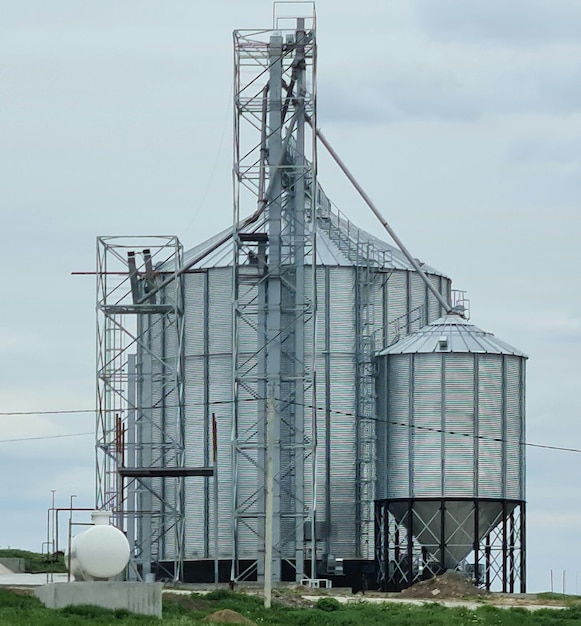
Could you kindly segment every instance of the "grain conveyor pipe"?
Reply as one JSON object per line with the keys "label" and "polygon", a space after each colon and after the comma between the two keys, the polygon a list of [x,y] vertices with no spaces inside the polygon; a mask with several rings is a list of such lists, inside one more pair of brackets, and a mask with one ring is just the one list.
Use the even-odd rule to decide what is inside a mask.
{"label": "grain conveyor pipe", "polygon": [[[418,262],[411,254],[365,191],[358,182],[323,134],[320,130],[315,128],[314,132],[328,152],[371,210],[407,259],[432,293],[448,314],[451,311],[452,307],[430,281]],[[307,120],[312,127],[312,119],[307,116]]]}

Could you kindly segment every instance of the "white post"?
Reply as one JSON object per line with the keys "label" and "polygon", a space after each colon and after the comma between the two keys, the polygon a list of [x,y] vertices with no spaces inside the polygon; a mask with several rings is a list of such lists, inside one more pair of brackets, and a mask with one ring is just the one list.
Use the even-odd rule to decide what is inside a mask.
{"label": "white post", "polygon": [[265,543],[264,556],[265,560],[264,567],[264,604],[265,608],[270,608],[272,599],[272,566],[273,544],[273,490],[274,486],[273,465],[273,431],[275,415],[274,395],[272,387],[269,387],[269,391],[267,407],[266,432],[266,456],[265,479]]}
{"label": "white post", "polygon": [[215,414],[212,412],[212,434],[213,456],[213,483],[214,515],[214,572],[215,586],[217,587],[219,583],[219,572],[218,537],[219,533],[218,506],[218,465],[217,442],[217,426]]}

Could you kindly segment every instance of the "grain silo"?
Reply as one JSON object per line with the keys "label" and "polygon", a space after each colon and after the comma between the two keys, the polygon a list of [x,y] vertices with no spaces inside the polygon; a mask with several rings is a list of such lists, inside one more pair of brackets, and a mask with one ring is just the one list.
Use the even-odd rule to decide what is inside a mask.
{"label": "grain silo", "polygon": [[[314,552],[326,575],[341,558],[347,571],[351,562],[374,562],[375,437],[374,353],[378,348],[441,316],[452,292],[448,277],[416,260],[361,230],[335,209],[317,180],[316,93],[316,47],[314,15],[275,22],[272,29],[234,32],[235,61],[234,226],[185,253],[175,239],[130,242],[100,237],[98,258],[100,330],[99,337],[98,504],[116,509],[136,547],[134,562],[141,573],[197,579],[212,576],[211,559],[219,558],[222,578],[250,579],[264,576],[267,423],[273,427],[273,578],[300,579],[318,574],[305,566]],[[212,415],[216,416],[219,496],[215,515],[211,456]],[[219,537],[218,554],[213,546],[215,531]]]}
{"label": "grain silo", "polygon": [[524,590],[525,459],[523,442],[525,433],[525,355],[488,332],[483,331],[458,315],[451,314],[433,322],[380,352],[378,356],[378,418],[377,520],[382,529],[376,533],[382,568],[381,577],[384,588],[395,589],[408,586],[421,578],[453,569],[466,569],[484,586],[514,591],[515,585]]}
{"label": "grain silo", "polygon": [[[375,434],[358,432],[366,418],[358,416],[364,407],[374,408],[373,374],[370,367],[373,351],[385,339],[389,341],[440,316],[440,308],[401,253],[328,211],[318,215],[316,282],[318,306],[314,369],[317,373],[317,529],[320,559],[330,554],[345,560],[373,559],[373,484],[362,484],[375,476],[371,446]],[[220,260],[231,258],[231,243],[207,256],[185,279],[186,456],[188,465],[203,465],[206,452],[194,442],[208,441],[209,417],[213,411],[217,415],[220,464],[220,537],[230,537],[234,521],[232,505],[236,485],[240,502],[244,502],[244,521],[239,527],[238,556],[243,563],[255,561],[261,547],[256,525],[261,512],[258,500],[252,500],[260,481],[260,463],[255,449],[261,412],[266,410],[257,389],[260,381],[245,384],[237,426],[245,441],[235,481],[231,469],[233,342],[232,268]],[[193,483],[186,489],[186,560],[212,557],[212,490],[210,481]],[[259,334],[248,324],[239,343],[240,361],[259,368]],[[296,477],[280,484],[287,491],[286,502],[281,502],[281,525],[294,531],[296,511],[284,508],[293,503]],[[250,301],[259,299],[259,272],[251,285],[248,281],[257,270],[251,255],[241,269],[246,275],[246,298]],[[312,464],[307,454],[303,480],[305,492],[302,505],[310,512],[312,493]],[[308,523],[305,544],[298,546],[295,534],[286,538],[282,555],[293,562],[297,549],[310,544]],[[449,279],[425,265],[431,279],[444,293],[449,293]],[[310,364],[313,356],[313,336],[306,332],[303,346]],[[283,429],[280,442],[281,450],[292,447],[292,433]],[[232,558],[230,542],[221,544],[220,559]],[[310,389],[293,402],[311,406]],[[305,290],[311,290],[311,266],[307,266]],[[280,420],[289,420],[293,404],[288,403]],[[305,438],[312,440],[310,419],[305,426]],[[194,255],[212,246],[210,241],[195,250]],[[366,425],[373,428],[373,413]],[[365,341],[368,353],[359,349]],[[366,289],[364,303],[358,300]]]}
{"label": "grain silo", "polygon": [[[452,294],[450,278],[413,257],[396,239],[401,251],[357,227],[334,206],[319,184],[317,150],[319,139],[329,148],[316,124],[316,44],[314,16],[279,20],[275,14],[273,28],[234,32],[234,225],[185,253],[177,237],[128,238],[98,238],[98,334],[97,507],[113,509],[117,523],[125,529],[133,547],[133,576],[191,580],[264,580],[268,564],[274,580],[299,580],[357,572],[376,563],[378,539],[377,497],[387,498],[382,486],[386,448],[377,448],[375,353],[448,313]],[[401,516],[393,519],[405,535],[405,521]]]}

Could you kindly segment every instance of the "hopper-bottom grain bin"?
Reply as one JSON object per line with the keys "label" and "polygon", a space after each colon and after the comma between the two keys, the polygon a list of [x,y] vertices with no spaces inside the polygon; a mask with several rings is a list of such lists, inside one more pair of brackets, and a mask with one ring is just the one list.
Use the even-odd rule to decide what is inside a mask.
{"label": "hopper-bottom grain bin", "polygon": [[525,523],[524,507],[525,465],[523,441],[525,418],[525,354],[451,313],[381,351],[377,356],[377,453],[376,552],[379,561],[380,583],[386,589],[404,588],[421,578],[452,569],[466,570],[483,586],[513,591],[516,584],[524,588],[524,545]]}

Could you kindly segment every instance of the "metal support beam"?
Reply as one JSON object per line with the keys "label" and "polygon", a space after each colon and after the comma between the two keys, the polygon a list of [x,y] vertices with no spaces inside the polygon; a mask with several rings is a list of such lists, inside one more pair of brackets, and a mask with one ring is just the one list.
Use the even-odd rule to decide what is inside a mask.
{"label": "metal support beam", "polygon": [[[149,573],[159,570],[161,562],[173,562],[171,574],[177,580],[181,576],[184,548],[184,528],[185,476],[198,475],[200,468],[186,468],[184,460],[184,383],[183,360],[184,341],[182,280],[176,274],[183,264],[181,245],[176,237],[99,237],[97,243],[97,414],[96,440],[97,462],[96,507],[111,510],[121,525],[127,528],[133,555],[132,570],[136,577],[146,578]],[[171,275],[170,287],[158,290],[162,275]]]}
{"label": "metal support beam", "polygon": [[[428,288],[441,305],[446,312],[451,312],[452,306],[432,284],[416,259],[409,251],[362,187],[358,182],[323,134],[319,129],[314,129],[315,133],[336,163],[374,214],[381,224],[422,279]],[[310,118],[306,119],[311,123]]]}
{"label": "metal support beam", "polygon": [[119,475],[126,478],[166,478],[189,477],[212,477],[214,474],[214,467],[125,467],[118,470]]}
{"label": "metal support beam", "polygon": [[526,592],[526,505],[524,501],[466,497],[468,498],[418,498],[377,500],[375,504],[375,548],[378,584],[384,591],[398,591],[409,586],[423,577],[441,574],[454,566],[449,557],[457,558],[457,566],[471,554],[475,561],[468,564],[477,585],[489,591]]}

